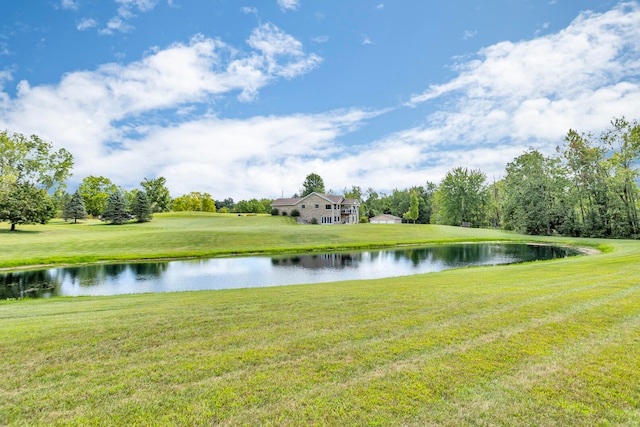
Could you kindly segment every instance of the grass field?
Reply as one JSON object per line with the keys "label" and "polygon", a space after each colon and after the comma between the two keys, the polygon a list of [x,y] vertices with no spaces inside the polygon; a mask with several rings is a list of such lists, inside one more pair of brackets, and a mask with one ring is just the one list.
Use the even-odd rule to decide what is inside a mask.
{"label": "grass field", "polygon": [[[463,269],[400,278],[274,288],[0,302],[0,425],[521,425],[640,425],[640,241],[573,240],[569,242],[606,249],[595,255],[517,265]],[[148,225],[119,227],[86,224],[68,231],[68,225],[58,224],[30,228],[20,234],[0,233],[2,265],[19,265],[19,261],[78,260],[74,256],[99,258],[242,252],[397,243],[518,239],[525,237],[496,231],[410,225],[349,227],[295,226],[286,219],[251,217],[234,218],[165,216]],[[168,233],[179,228],[172,238],[153,245],[152,229]],[[203,235],[186,237],[187,229]],[[124,236],[137,243],[127,246]]]}
{"label": "grass field", "polygon": [[10,232],[6,224],[4,229],[0,228],[0,268],[28,265],[74,263],[104,261],[194,256],[198,257],[269,252],[323,250],[341,248],[356,248],[426,242],[476,240],[517,239],[523,236],[489,230],[471,230],[454,227],[405,225],[401,227],[385,225],[361,224],[354,226],[296,226],[294,219],[287,217],[255,216],[239,216],[234,214],[184,213],[155,214],[154,221],[147,223],[132,223],[120,226],[109,225],[96,220],[77,224],[55,221],[47,225],[21,226],[18,232]]}

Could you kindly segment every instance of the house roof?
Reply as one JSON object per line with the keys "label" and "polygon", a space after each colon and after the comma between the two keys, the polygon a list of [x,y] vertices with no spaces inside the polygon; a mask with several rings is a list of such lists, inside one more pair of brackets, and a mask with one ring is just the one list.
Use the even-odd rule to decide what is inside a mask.
{"label": "house roof", "polygon": [[345,199],[343,196],[328,195],[314,192],[304,197],[292,198],[282,198],[274,200],[271,204],[271,206],[290,206],[295,205],[299,203],[313,195],[318,196],[326,200],[331,203],[340,204],[349,204],[353,205],[358,203],[356,199]]}
{"label": "house roof", "polygon": [[383,214],[370,218],[369,222],[370,221],[375,220],[402,220],[402,218],[396,216],[391,214]]}

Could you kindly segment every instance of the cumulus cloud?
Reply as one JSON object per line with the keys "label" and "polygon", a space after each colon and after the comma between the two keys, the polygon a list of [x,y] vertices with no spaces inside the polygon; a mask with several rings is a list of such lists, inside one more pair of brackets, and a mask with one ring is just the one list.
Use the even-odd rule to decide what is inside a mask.
{"label": "cumulus cloud", "polygon": [[88,18],[85,18],[81,19],[77,26],[78,31],[82,31],[93,28],[98,26],[98,22],[96,20]]}
{"label": "cumulus cloud", "polygon": [[[446,107],[428,116],[424,125],[395,135],[399,140],[426,147],[460,146],[457,155],[461,155],[474,147],[497,145],[508,139],[511,146],[526,147],[530,145],[549,150],[560,142],[570,128],[586,131],[597,131],[605,128],[613,116],[634,115],[640,102],[640,59],[640,9],[635,2],[620,5],[605,13],[583,12],[563,31],[530,40],[515,42],[501,42],[483,49],[473,58],[457,65],[458,76],[447,82],[430,86],[426,91],[411,98],[407,106],[428,108],[435,103],[445,103]],[[512,159],[504,157],[503,164]],[[477,158],[471,165],[479,163]],[[432,150],[437,158],[437,150]]]}
{"label": "cumulus cloud", "polygon": [[[223,118],[223,110],[216,110],[219,101],[234,96],[245,103],[255,100],[264,86],[305,74],[320,64],[320,57],[306,52],[299,41],[273,24],[258,25],[248,37],[246,50],[203,36],[151,52],[140,60],[126,64],[106,64],[94,70],[66,73],[57,85],[33,85],[19,81],[15,98],[0,90],[0,128],[38,134],[71,151],[76,159],[75,180],[91,174],[103,175],[128,188],[136,187],[143,177],[165,176],[174,196],[190,191],[207,191],[216,197],[253,198],[292,195],[311,170],[323,176],[327,187],[338,191],[351,184],[383,191],[439,180],[456,165],[482,169],[490,177],[500,177],[507,163],[530,147],[552,150],[570,128],[595,132],[607,126],[611,117],[636,114],[640,99],[640,6],[632,3],[620,5],[605,13],[582,13],[564,30],[530,40],[496,43],[455,64],[455,78],[432,85],[402,107],[424,112],[424,123],[351,146],[340,142],[386,111],[355,108],[318,113],[250,117],[245,119]],[[0,86],[10,84],[11,72],[0,73]]]}
{"label": "cumulus cloud", "polygon": [[277,0],[280,7],[282,11],[293,10],[297,10],[299,6],[299,0]]}
{"label": "cumulus cloud", "polygon": [[[186,43],[179,43],[152,52],[140,60],[126,64],[105,64],[93,71],[78,71],[65,74],[58,84],[32,86],[26,81],[18,82],[16,98],[0,91],[0,127],[38,134],[70,150],[76,158],[75,174],[81,178],[90,174],[102,174],[111,176],[123,185],[135,185],[142,177],[129,174],[131,170],[152,171],[155,167],[181,180],[185,171],[204,172],[217,163],[228,172],[235,162],[253,159],[286,147],[287,156],[296,155],[307,141],[320,147],[352,124],[355,119],[343,123],[345,114],[308,117],[276,118],[258,118],[243,122],[218,120],[214,113],[206,113],[194,122],[157,125],[153,116],[160,111],[173,110],[176,117],[191,118],[196,105],[213,106],[218,98],[236,94],[241,101],[251,101],[264,86],[282,78],[289,79],[310,71],[321,61],[317,55],[305,53],[301,43],[272,24],[264,24],[256,28],[247,40],[250,51],[244,52],[217,40],[198,35]],[[0,73],[0,89],[12,78],[8,70]],[[235,149],[252,155],[250,159],[232,156]],[[188,186],[176,183],[176,189]],[[229,161],[228,166],[218,161]]]}

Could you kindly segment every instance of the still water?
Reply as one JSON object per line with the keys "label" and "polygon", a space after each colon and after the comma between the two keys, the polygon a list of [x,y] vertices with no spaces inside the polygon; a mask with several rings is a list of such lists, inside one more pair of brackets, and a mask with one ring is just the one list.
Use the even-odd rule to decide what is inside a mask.
{"label": "still water", "polygon": [[393,277],[440,271],[448,269],[472,266],[505,264],[566,257],[579,254],[576,250],[570,248],[521,244],[458,244],[451,245],[299,255],[261,256],[118,264],[100,264],[76,267],[68,267],[0,274],[0,299],[49,297],[54,296],[98,296],[155,292],[169,292],[260,287]]}

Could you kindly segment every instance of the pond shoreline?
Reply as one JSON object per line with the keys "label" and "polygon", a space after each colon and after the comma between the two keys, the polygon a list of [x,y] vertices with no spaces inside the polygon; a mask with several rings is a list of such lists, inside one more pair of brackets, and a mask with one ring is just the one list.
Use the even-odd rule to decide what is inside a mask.
{"label": "pond shoreline", "polygon": [[146,263],[188,260],[261,256],[304,254],[325,253],[358,250],[403,248],[408,247],[422,247],[455,244],[516,243],[544,246],[555,246],[572,248],[584,255],[596,255],[603,252],[598,249],[587,246],[580,246],[551,242],[543,242],[529,241],[525,239],[517,239],[513,240],[459,241],[418,242],[414,243],[403,243],[387,245],[348,245],[340,247],[309,249],[272,251],[249,251],[245,252],[233,251],[213,254],[178,256],[148,257],[118,258],[93,261],[32,264],[8,267],[0,267],[0,274],[22,271],[35,270],[41,270],[55,268],[78,267],[94,265],[104,265],[124,263]]}

